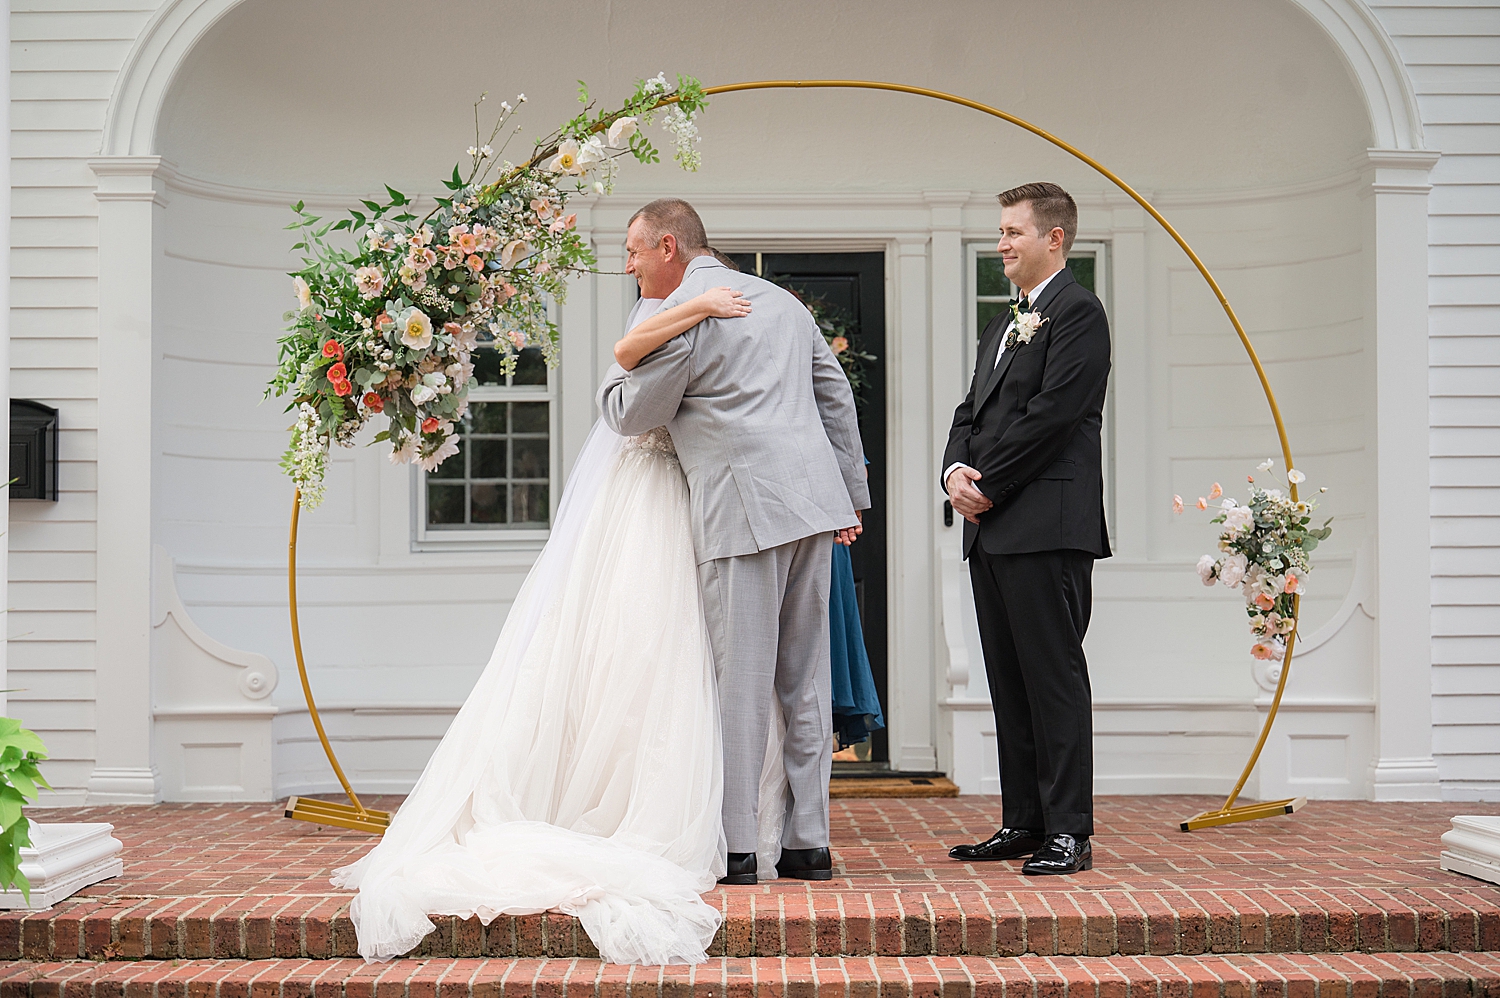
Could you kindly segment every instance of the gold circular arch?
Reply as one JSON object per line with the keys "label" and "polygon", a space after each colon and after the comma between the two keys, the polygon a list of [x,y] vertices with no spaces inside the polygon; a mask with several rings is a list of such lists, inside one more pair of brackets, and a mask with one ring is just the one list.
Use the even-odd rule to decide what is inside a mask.
{"label": "gold circular arch", "polygon": [[[704,96],[760,90],[785,89],[859,89],[904,93],[955,104],[1007,121],[1051,143],[1095,170],[1124,192],[1156,220],[1193,263],[1224,310],[1254,368],[1273,418],[1286,468],[1295,467],[1285,425],[1267,375],[1249,337],[1216,280],[1191,246],[1153,205],[1110,169],[1069,143],[1022,118],[986,104],[941,91],[890,82],[855,80],[766,80],[703,88]],[[288,566],[289,604],[294,651],[306,699],[315,729],[334,771],[352,806],[348,806],[304,797],[291,797],[286,806],[285,816],[381,834],[389,821],[388,813],[366,808],[356,795],[337,760],[320,719],[307,678],[298,624],[296,585],[296,553],[300,496],[295,497],[291,522]],[[1220,809],[1204,812],[1180,823],[1182,831],[1292,813],[1305,804],[1305,797],[1235,806],[1263,750],[1283,697],[1297,635],[1295,628],[1288,638],[1275,694],[1256,744],[1234,788]],[[1294,596],[1294,617],[1300,621],[1300,596]],[[1294,501],[1299,497],[1295,482],[1289,490]],[[675,97],[664,100],[660,106],[677,102]]]}
{"label": "gold circular arch", "polygon": [[[1078,148],[1027,120],[986,104],[946,92],[890,82],[859,80],[767,80],[707,87],[702,91],[706,96],[760,90],[785,89],[859,89],[903,93],[951,103],[1007,121],[1043,139],[1091,167],[1125,193],[1156,220],[1193,263],[1214,294],[1235,331],[1255,371],[1272,415],[1286,468],[1295,467],[1283,418],[1263,365],[1235,311],[1206,265],[1172,224],[1150,202],[1110,169]],[[1274,698],[1254,749],[1235,786],[1222,807],[1180,822],[1183,831],[1291,813],[1304,804],[1306,798],[1234,806],[1261,754],[1282,701],[1297,633],[1296,629],[1289,635]],[[1300,622],[1300,597],[1294,596],[1294,615]],[[1298,499],[1297,484],[1291,483],[1290,494],[1294,501]]]}

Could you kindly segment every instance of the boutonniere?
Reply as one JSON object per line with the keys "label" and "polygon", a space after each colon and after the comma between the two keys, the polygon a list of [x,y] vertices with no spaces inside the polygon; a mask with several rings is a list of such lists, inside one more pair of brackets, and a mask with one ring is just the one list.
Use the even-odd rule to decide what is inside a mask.
{"label": "boutonniere", "polygon": [[1017,343],[1028,344],[1041,326],[1049,320],[1041,316],[1039,312],[1033,309],[1024,312],[1020,310],[1019,302],[1012,302],[1010,307],[1013,315],[1013,323],[1006,339],[1006,350],[1014,347]]}

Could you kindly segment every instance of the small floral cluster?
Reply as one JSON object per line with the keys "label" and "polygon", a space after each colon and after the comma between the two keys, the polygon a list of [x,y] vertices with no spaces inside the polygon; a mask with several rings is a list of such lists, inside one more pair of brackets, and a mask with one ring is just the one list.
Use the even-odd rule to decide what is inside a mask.
{"label": "small floral cluster", "polygon": [[[1305,594],[1305,581],[1311,569],[1310,553],[1331,534],[1330,519],[1320,528],[1309,527],[1317,502],[1295,498],[1295,486],[1306,480],[1304,474],[1291,468],[1286,476],[1294,494],[1288,496],[1281,489],[1254,486],[1254,476],[1246,476],[1253,489],[1248,504],[1241,505],[1231,498],[1224,497],[1212,522],[1223,525],[1218,542],[1221,556],[1203,555],[1196,568],[1205,587],[1220,583],[1243,592],[1254,642],[1250,652],[1255,659],[1283,661],[1289,639],[1297,627],[1298,597]],[[1197,498],[1196,507],[1203,511],[1224,492],[1216,482],[1206,497]],[[1181,496],[1173,496],[1173,512],[1181,513],[1184,505]],[[1275,462],[1268,460],[1257,467],[1260,472],[1269,472]]]}
{"label": "small floral cluster", "polygon": [[767,279],[787,290],[807,307],[848,379],[857,403],[862,402],[866,380],[864,367],[866,363],[876,361],[876,356],[858,349],[853,342],[853,323],[844,311],[823,298],[809,295],[798,290],[790,284],[790,279],[768,274]]}
{"label": "small floral cluster", "polygon": [[[557,363],[558,333],[548,306],[566,299],[568,276],[591,270],[596,261],[566,205],[573,195],[611,191],[619,158],[629,155],[644,163],[660,162],[659,154],[640,129],[665,107],[678,162],[691,168],[698,164],[693,118],[707,106],[699,83],[682,76],[674,89],[662,75],[638,82],[632,95],[616,110],[596,113],[585,89],[580,93],[584,111],[538,143],[520,166],[502,159],[507,143],[493,146],[503,129],[511,138],[521,129],[508,127],[526,97],[503,102],[488,140],[478,130],[480,102],[475,104],[476,133],[466,177],[455,167],[434,207],[418,218],[412,199],[388,186],[386,201],[369,201],[337,222],[324,222],[301,202],[293,205],[304,267],[292,275],[297,299],[267,395],[289,395],[297,417],[282,465],[310,509],[322,501],[330,445],[351,446],[368,419],[384,413],[390,424],[374,440],[390,440],[392,463],[416,463],[429,472],[458,451],[457,426],[466,414],[475,350],[492,347],[501,355],[500,373],[513,374],[520,350],[539,347],[549,365]],[[328,241],[339,231],[353,244]]]}

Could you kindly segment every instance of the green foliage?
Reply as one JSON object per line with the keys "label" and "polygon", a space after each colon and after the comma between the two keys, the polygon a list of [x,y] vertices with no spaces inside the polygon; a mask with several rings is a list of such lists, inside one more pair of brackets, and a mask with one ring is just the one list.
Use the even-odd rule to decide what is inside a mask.
{"label": "green foliage", "polygon": [[21,848],[32,846],[29,836],[29,822],[22,810],[24,804],[37,800],[39,786],[52,789],[38,769],[38,763],[48,757],[45,748],[38,735],[21,727],[19,720],[0,717],[0,889],[19,887],[29,905],[29,883],[20,870]]}

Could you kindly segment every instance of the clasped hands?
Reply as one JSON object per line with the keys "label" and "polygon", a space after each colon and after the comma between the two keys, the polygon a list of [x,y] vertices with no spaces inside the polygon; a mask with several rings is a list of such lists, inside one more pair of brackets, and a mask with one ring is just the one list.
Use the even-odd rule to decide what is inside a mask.
{"label": "clasped hands", "polygon": [[978,525],[978,516],[992,508],[993,502],[972,483],[982,478],[982,474],[972,468],[961,466],[952,471],[948,477],[946,484],[949,499],[954,509],[967,520]]}

